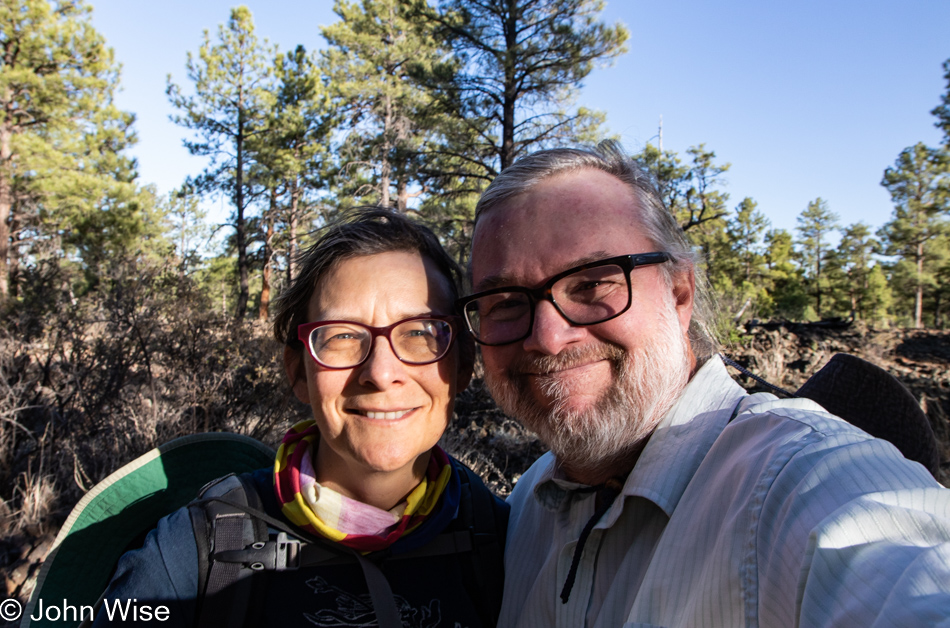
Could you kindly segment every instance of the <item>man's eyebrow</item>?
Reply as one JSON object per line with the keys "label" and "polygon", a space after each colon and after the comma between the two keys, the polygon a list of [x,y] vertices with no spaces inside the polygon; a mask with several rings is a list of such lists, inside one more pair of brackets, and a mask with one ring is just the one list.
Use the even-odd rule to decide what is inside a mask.
{"label": "man's eyebrow", "polygon": [[[499,274],[486,277],[478,282],[476,292],[481,292],[502,287],[526,287],[519,284],[509,276],[504,274]],[[587,255],[573,259],[564,264],[563,268],[547,276],[549,277],[556,275],[563,271],[607,258],[612,257],[611,254],[605,251],[596,251]]]}
{"label": "man's eyebrow", "polygon": [[512,287],[517,285],[514,281],[504,275],[494,275],[485,278],[476,285],[478,286],[473,286],[475,292],[480,292],[501,287]]}

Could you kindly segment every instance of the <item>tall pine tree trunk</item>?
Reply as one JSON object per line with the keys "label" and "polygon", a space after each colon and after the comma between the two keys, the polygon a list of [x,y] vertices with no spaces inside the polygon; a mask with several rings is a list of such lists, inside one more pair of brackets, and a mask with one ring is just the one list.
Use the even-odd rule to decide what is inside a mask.
{"label": "tall pine tree trunk", "polygon": [[264,218],[266,227],[263,254],[262,286],[258,316],[259,321],[264,321],[268,320],[270,299],[272,270],[271,266],[272,248],[272,241],[274,233],[274,219],[277,210],[276,187],[271,189],[270,194],[270,210]]}
{"label": "tall pine tree trunk", "polygon": [[295,275],[295,269],[298,244],[297,239],[299,197],[301,193],[298,177],[295,175],[293,179],[290,197],[290,204],[288,225],[289,231],[289,236],[287,258],[287,285],[290,285]]}
{"label": "tall pine tree trunk", "polygon": [[249,298],[249,288],[246,234],[244,184],[244,126],[245,126],[243,109],[238,115],[238,132],[235,139],[236,153],[235,194],[236,218],[235,226],[236,232],[236,243],[238,259],[239,291],[235,319],[239,321],[244,319]]}
{"label": "tall pine tree trunk", "polygon": [[392,139],[393,109],[391,96],[387,93],[385,97],[385,108],[383,132],[382,134],[383,140],[380,168],[380,204],[384,207],[389,207],[390,203],[391,167],[390,159],[392,147]]}
{"label": "tall pine tree trunk", "polygon": [[915,295],[915,308],[914,325],[916,329],[922,328],[922,313],[923,291],[923,280],[922,282],[924,258],[923,242],[917,243],[916,258],[916,269],[917,277]]}
{"label": "tall pine tree trunk", "polygon": [[515,119],[517,95],[517,84],[515,78],[515,68],[513,57],[518,46],[517,33],[519,14],[518,0],[507,0],[507,17],[504,27],[505,44],[507,53],[504,64],[504,89],[502,109],[502,142],[500,154],[500,171],[505,169],[514,162],[515,154]]}
{"label": "tall pine tree trunk", "polygon": [[403,214],[407,211],[409,195],[407,182],[405,176],[398,178],[396,185],[397,185],[397,210]]}
{"label": "tall pine tree trunk", "polygon": [[13,252],[10,243],[10,230],[9,226],[13,205],[12,171],[12,131],[5,125],[1,125],[0,130],[0,302],[4,301],[9,293],[9,258]]}

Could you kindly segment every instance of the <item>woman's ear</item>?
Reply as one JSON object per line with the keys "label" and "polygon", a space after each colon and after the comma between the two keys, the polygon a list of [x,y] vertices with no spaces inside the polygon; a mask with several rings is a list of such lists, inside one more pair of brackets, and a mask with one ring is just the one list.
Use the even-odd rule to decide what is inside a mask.
{"label": "woman's ear", "polygon": [[464,391],[468,386],[471,381],[473,374],[476,350],[475,343],[470,333],[465,331],[460,333],[457,341],[459,349],[458,376],[457,383],[457,393]]}
{"label": "woman's ear", "polygon": [[289,345],[284,345],[284,364],[287,377],[291,385],[298,400],[304,403],[310,404],[309,394],[309,390],[303,358],[303,352],[295,350]]}

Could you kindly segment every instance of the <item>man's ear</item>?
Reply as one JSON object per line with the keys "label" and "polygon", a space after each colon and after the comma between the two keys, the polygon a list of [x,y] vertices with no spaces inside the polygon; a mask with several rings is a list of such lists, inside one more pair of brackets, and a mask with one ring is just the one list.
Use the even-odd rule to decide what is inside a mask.
{"label": "man's ear", "polygon": [[306,404],[310,404],[309,394],[309,390],[303,358],[303,352],[295,350],[289,345],[284,345],[284,356],[283,354],[285,370],[288,379],[298,400]]}
{"label": "man's ear", "polygon": [[693,309],[695,292],[695,274],[691,264],[688,269],[674,275],[672,288],[673,292],[674,304],[681,327],[684,333],[688,333]]}
{"label": "man's ear", "polygon": [[470,333],[467,330],[459,334],[458,341],[458,353],[459,357],[458,364],[457,394],[465,390],[471,381],[473,374],[476,350],[475,343]]}

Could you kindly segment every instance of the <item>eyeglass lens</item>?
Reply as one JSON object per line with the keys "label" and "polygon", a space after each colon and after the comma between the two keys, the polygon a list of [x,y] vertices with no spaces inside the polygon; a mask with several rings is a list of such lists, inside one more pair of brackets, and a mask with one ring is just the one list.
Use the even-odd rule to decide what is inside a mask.
{"label": "eyeglass lens", "polygon": [[[592,324],[612,318],[628,307],[630,298],[629,286],[624,269],[613,264],[582,270],[559,279],[551,288],[551,293],[556,306],[566,319],[575,324]],[[519,339],[527,335],[532,323],[532,296],[524,292],[511,291],[487,295],[466,305],[465,314],[475,334],[481,341],[491,344],[501,344]]]}
{"label": "eyeglass lens", "polygon": [[[333,323],[312,329],[309,338],[310,348],[313,355],[321,364],[334,368],[349,368],[362,363],[368,356],[372,349],[373,335],[370,330],[356,323]],[[452,336],[451,326],[448,322],[435,319],[417,319],[403,322],[392,329],[388,335],[391,346],[396,356],[404,362],[412,364],[424,364],[436,361],[443,357],[450,347]]]}

